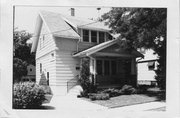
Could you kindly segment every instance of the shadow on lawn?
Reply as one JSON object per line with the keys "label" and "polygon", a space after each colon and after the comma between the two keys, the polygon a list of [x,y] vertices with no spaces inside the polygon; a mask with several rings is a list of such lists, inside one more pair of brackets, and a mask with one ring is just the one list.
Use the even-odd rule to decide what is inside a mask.
{"label": "shadow on lawn", "polygon": [[156,101],[164,101],[162,102],[166,101],[166,92],[162,90],[157,91],[153,91],[149,90],[144,94],[150,97],[154,97],[158,100]]}
{"label": "shadow on lawn", "polygon": [[54,110],[55,108],[56,107],[45,105],[43,105],[39,107],[29,108],[15,108],[18,110]]}

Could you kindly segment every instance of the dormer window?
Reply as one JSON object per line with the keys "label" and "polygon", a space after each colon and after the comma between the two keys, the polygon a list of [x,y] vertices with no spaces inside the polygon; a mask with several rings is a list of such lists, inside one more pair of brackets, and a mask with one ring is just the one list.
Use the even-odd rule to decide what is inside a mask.
{"label": "dormer window", "polygon": [[97,31],[91,31],[91,42],[97,43]]}
{"label": "dormer window", "polygon": [[82,32],[80,33],[82,37],[82,41],[84,42],[95,43],[102,43],[106,41],[106,36],[108,38],[106,35],[108,34],[106,32],[91,30],[83,29],[79,32]]}
{"label": "dormer window", "polygon": [[87,30],[83,30],[83,41],[85,42],[89,42],[89,31]]}

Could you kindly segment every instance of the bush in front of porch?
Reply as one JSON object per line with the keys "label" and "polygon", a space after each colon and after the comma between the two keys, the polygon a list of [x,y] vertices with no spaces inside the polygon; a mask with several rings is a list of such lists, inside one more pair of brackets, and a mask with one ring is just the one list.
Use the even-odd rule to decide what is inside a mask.
{"label": "bush in front of porch", "polygon": [[90,74],[89,63],[89,58],[83,58],[81,61],[80,78],[79,76],[79,80],[81,87],[82,85],[83,91],[81,94],[82,96],[86,96],[87,98],[88,94],[88,93],[92,93],[96,92],[96,85],[95,87],[92,80],[90,80],[91,72]]}

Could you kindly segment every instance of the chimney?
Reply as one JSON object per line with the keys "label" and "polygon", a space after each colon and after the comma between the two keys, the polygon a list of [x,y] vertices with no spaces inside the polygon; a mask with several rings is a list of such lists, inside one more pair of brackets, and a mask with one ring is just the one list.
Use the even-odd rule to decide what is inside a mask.
{"label": "chimney", "polygon": [[75,16],[75,9],[73,8],[71,8],[71,16]]}

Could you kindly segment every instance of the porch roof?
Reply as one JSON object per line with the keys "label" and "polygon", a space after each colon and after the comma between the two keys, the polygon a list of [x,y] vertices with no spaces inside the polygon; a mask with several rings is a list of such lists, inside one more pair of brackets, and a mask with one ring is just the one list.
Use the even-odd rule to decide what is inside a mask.
{"label": "porch roof", "polygon": [[107,49],[111,46],[112,46],[117,43],[119,39],[113,39],[115,40],[110,40],[108,41],[97,45],[83,51],[77,53],[72,56],[75,57],[83,57],[95,55],[98,56],[103,56],[118,57],[137,57],[135,58],[140,57],[144,57],[144,55],[139,52],[138,51],[134,49],[131,53],[132,54],[124,53],[121,49],[121,51],[117,53],[118,52],[112,53],[114,52],[109,52],[105,51],[105,52],[101,50]]}

